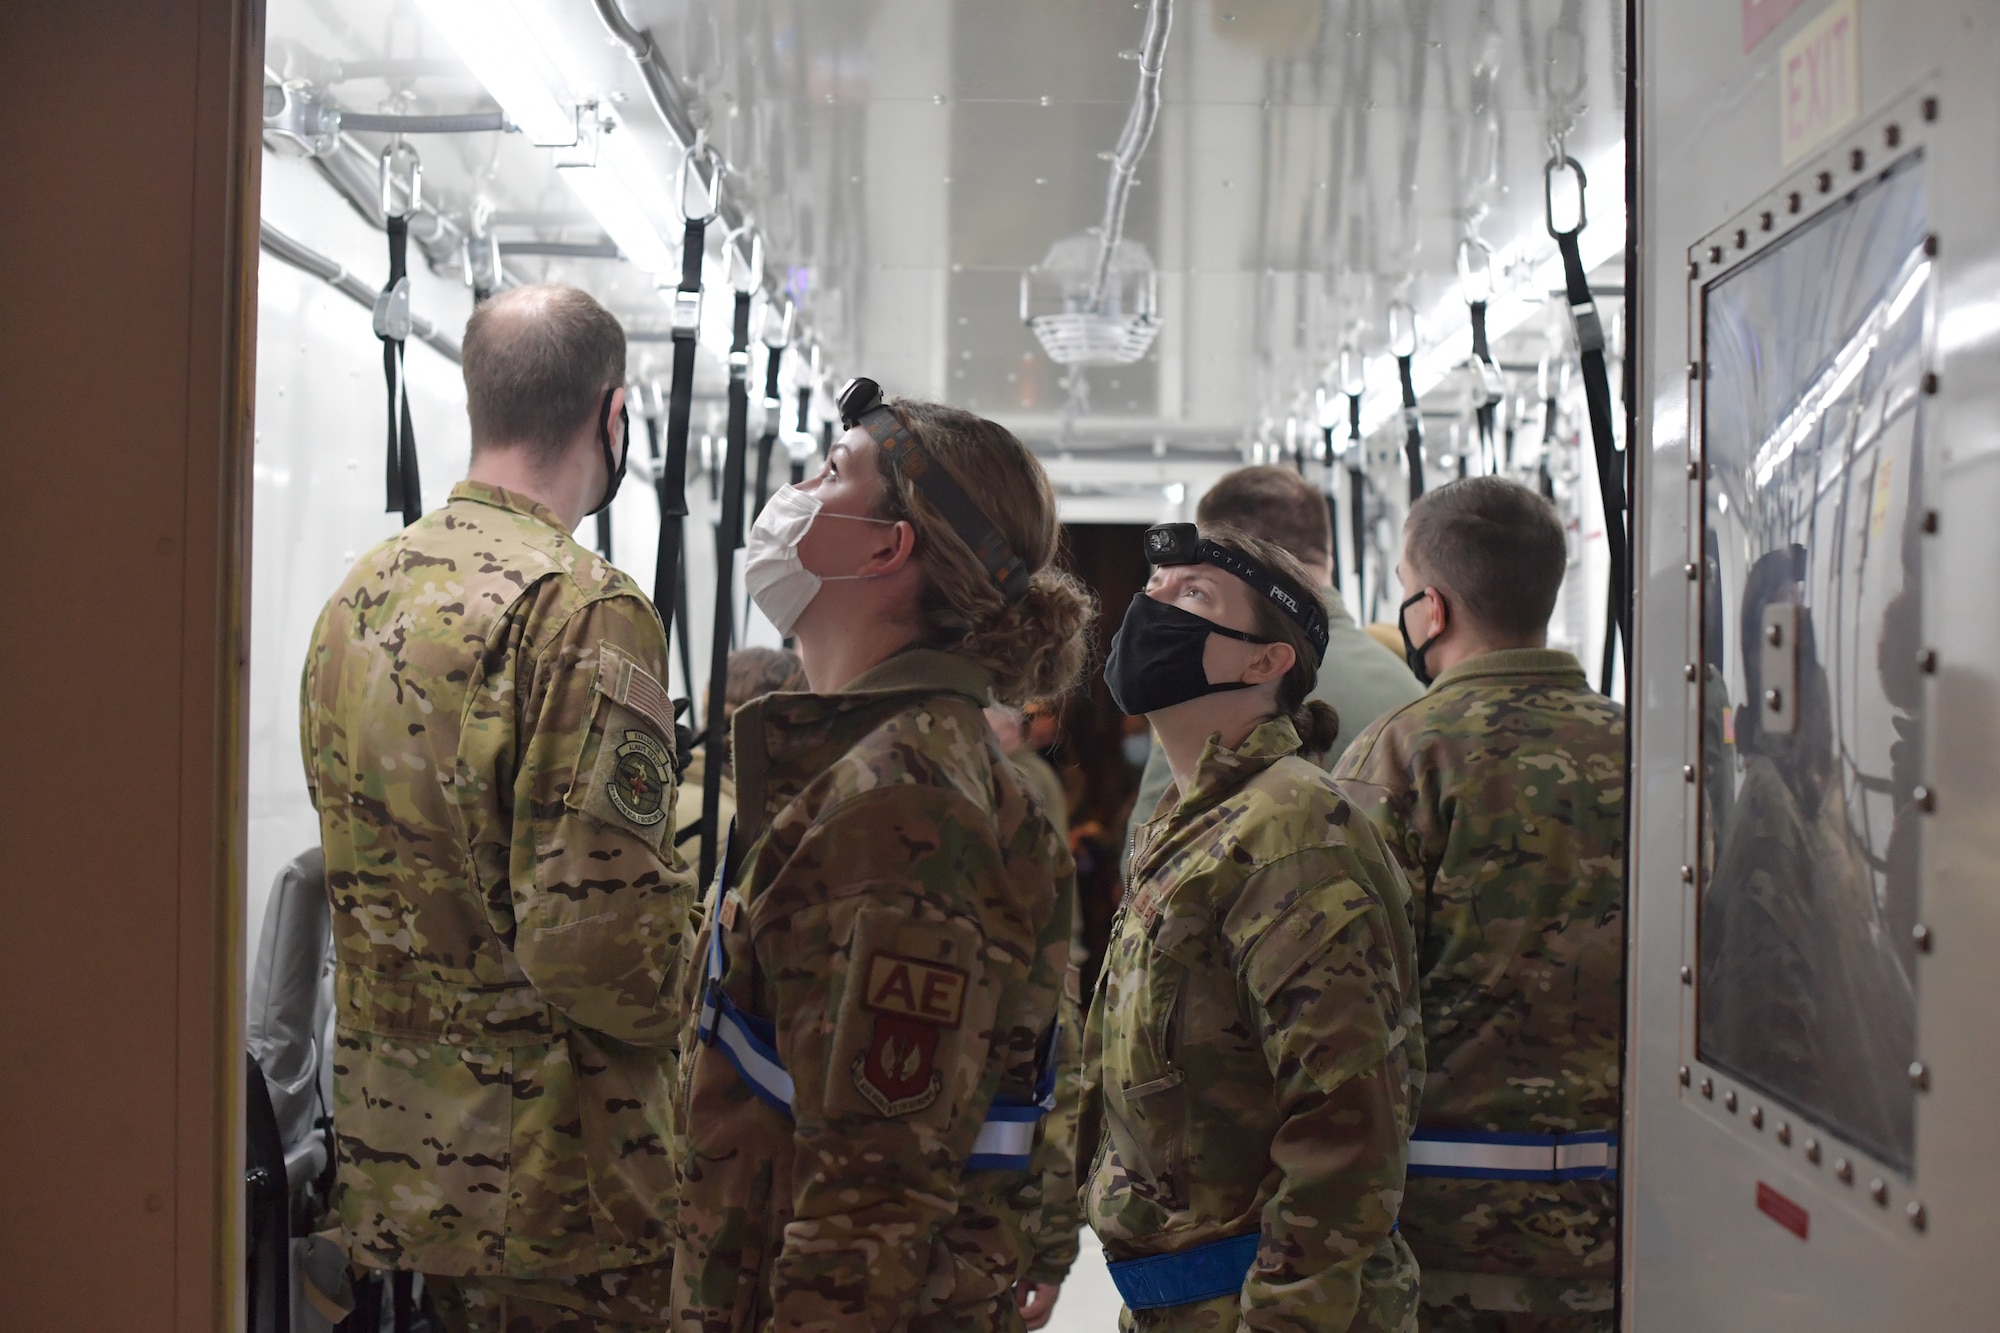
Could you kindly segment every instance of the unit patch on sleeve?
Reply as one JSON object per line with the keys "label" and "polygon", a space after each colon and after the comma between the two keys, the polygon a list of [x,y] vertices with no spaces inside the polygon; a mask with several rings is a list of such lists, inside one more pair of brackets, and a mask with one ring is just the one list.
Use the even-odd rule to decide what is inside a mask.
{"label": "unit patch on sleeve", "polygon": [[867,1007],[882,1013],[899,1015],[948,1028],[958,1028],[963,1016],[968,978],[965,971],[892,954],[875,954],[868,962],[864,999]]}
{"label": "unit patch on sleeve", "polygon": [[613,807],[628,820],[643,827],[653,826],[665,818],[664,804],[670,781],[671,757],[658,740],[645,731],[625,730],[623,741],[616,746],[616,760],[606,784],[606,794]]}
{"label": "unit patch on sleeve", "polygon": [[929,1107],[942,1092],[942,1080],[935,1067],[943,1030],[957,1028],[963,1021],[969,977],[963,970],[880,952],[870,957],[862,973],[864,1007],[874,1011],[872,1037],[866,1049],[852,1061],[851,1070],[858,1091],[884,1116],[898,1116]]}

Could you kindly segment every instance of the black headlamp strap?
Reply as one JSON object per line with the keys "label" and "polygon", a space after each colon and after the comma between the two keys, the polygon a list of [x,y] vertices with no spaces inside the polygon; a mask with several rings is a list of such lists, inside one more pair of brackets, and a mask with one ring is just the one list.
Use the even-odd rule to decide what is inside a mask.
{"label": "black headlamp strap", "polygon": [[924,450],[914,434],[880,398],[879,389],[872,381],[852,381],[840,397],[844,424],[865,428],[894,468],[917,487],[968,547],[1010,604],[1027,592],[1031,575],[1024,561],[1016,554],[993,523],[951,474]]}
{"label": "black headlamp strap", "polygon": [[[1297,598],[1265,566],[1211,540],[1194,540],[1198,529],[1192,523],[1158,525],[1148,530],[1145,538],[1148,562],[1155,565],[1209,564],[1230,574],[1267,600],[1300,626],[1323,661],[1329,639],[1328,621],[1323,606]],[[1218,627],[1215,632],[1251,642],[1267,642],[1254,636]]]}

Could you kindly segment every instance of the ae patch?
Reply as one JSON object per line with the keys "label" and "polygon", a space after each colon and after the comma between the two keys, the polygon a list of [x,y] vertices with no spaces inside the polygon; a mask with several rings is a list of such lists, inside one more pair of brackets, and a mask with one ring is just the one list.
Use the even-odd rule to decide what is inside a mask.
{"label": "ae patch", "polygon": [[947,1028],[958,1028],[963,1017],[969,975],[959,969],[892,954],[878,953],[869,958],[865,973],[864,1004],[876,1012],[898,1015]]}
{"label": "ae patch", "polygon": [[933,1024],[891,1013],[877,1013],[869,1047],[852,1061],[851,1070],[857,1088],[864,1098],[884,1116],[899,1116],[926,1108],[936,1101],[943,1085],[935,1069],[940,1029]]}
{"label": "ae patch", "polygon": [[615,747],[615,757],[605,788],[606,795],[615,810],[634,824],[649,828],[665,818],[665,803],[671,781],[671,757],[657,739],[642,730],[625,730],[623,741]]}

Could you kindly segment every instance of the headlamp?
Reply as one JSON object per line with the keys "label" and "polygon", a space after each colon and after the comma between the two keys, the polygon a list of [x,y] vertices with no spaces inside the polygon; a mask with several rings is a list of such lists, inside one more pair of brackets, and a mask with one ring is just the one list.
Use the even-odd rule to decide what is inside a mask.
{"label": "headlamp", "polygon": [[1328,623],[1323,607],[1311,600],[1302,602],[1282,580],[1264,565],[1212,541],[1201,539],[1197,525],[1183,522],[1156,525],[1147,529],[1143,539],[1146,558],[1151,566],[1209,564],[1233,575],[1299,625],[1322,661],[1328,644]]}

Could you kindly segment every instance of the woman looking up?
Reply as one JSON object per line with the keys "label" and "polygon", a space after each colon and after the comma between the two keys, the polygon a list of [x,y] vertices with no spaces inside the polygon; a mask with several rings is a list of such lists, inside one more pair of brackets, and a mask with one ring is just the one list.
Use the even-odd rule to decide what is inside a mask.
{"label": "woman looking up", "polygon": [[759,517],[746,551],[746,587],[780,632],[794,637],[809,688],[747,702],[733,718],[738,810],[701,941],[699,1021],[680,1101],[684,1149],[675,1272],[677,1326],[693,1329],[1007,1327],[1017,1324],[1014,1287],[1028,1263],[1027,1229],[1041,1194],[1029,1161],[1050,1084],[1056,1011],[1068,959],[1073,870],[1068,852],[985,724],[983,706],[1062,695],[1081,671],[1093,609],[1087,593],[1053,565],[1060,533],[1050,484],[1031,454],[1004,428],[950,407],[881,399],[872,381],[856,381],[841,397],[845,429],[820,476],[776,494]]}
{"label": "woman looking up", "polygon": [[1338,729],[1329,705],[1308,700],[1327,638],[1326,620],[1306,571],[1278,547],[1229,528],[1168,524],[1146,533],[1152,578],[1130,607],[1107,660],[1106,680],[1122,710],[1149,718],[1175,779],[1134,839],[1129,894],[1114,927],[1085,1035],[1085,1121],[1108,1137],[1084,1190],[1086,1216],[1110,1256],[1131,1329],[1405,1330],[1414,1326],[1417,1266],[1395,1227],[1424,1070],[1406,882],[1379,838],[1308,755],[1323,751]]}

